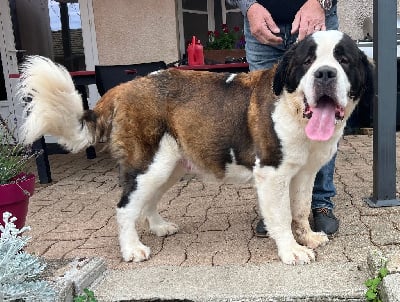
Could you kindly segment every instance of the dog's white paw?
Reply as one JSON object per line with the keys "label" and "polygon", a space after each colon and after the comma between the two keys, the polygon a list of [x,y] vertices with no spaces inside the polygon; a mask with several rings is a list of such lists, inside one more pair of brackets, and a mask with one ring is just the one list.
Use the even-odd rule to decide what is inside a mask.
{"label": "dog's white paw", "polygon": [[174,234],[178,232],[179,228],[177,224],[165,221],[162,221],[164,222],[154,225],[150,226],[150,231],[160,237]]}
{"label": "dog's white paw", "polygon": [[304,246],[302,246],[296,243],[292,245],[289,249],[279,250],[279,255],[283,263],[291,265],[303,264],[307,264],[315,260],[315,256],[314,252],[310,249]]}
{"label": "dog's white paw", "polygon": [[304,244],[308,247],[312,249],[314,249],[318,247],[319,246],[325,245],[329,240],[327,235],[325,233],[321,232],[309,232],[304,238]]}
{"label": "dog's white paw", "polygon": [[122,248],[121,250],[123,259],[127,262],[132,261],[137,262],[141,262],[149,259],[151,253],[150,248],[146,246],[141,243],[138,244],[129,248]]}

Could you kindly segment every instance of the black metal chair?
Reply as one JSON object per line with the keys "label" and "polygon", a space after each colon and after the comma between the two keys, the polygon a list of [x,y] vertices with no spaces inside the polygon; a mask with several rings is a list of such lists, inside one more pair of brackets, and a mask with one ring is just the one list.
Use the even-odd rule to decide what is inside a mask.
{"label": "black metal chair", "polygon": [[156,62],[144,63],[137,64],[121,65],[99,65],[95,66],[96,84],[98,91],[101,96],[107,91],[112,88],[120,84],[131,80],[138,76],[144,76],[154,71],[165,69],[167,68],[166,62],[161,61]]}

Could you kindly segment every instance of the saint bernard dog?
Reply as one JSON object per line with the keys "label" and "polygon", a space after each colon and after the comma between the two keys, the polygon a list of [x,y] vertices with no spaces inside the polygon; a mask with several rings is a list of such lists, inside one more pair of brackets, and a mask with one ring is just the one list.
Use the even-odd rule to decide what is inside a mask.
{"label": "saint bernard dog", "polygon": [[239,183],[253,182],[258,194],[259,208],[271,237],[275,240],[280,258],[285,264],[305,264],[315,259],[314,249],[328,241],[326,234],[311,231],[308,219],[314,178],[317,172],[335,153],[347,120],[358,102],[370,102],[374,95],[373,64],[348,36],[338,31],[319,31],[295,44],[275,67],[267,70],[236,74],[178,70],[174,68],[155,72],[120,85],[108,91],[92,110],[83,110],[82,101],[67,70],[45,58],[37,56],[29,57],[23,67],[18,95],[26,104],[26,116],[21,131],[22,141],[28,145],[46,133],[59,138],[58,142],[74,153],[97,142],[106,140],[112,155],[119,163],[122,195],[117,206],[117,219],[119,227],[119,239],[123,260],[137,262],[149,259],[151,250],[141,242],[135,225],[141,214],[147,219],[150,231],[159,236],[172,235],[178,231],[178,225],[163,219],[157,211],[157,204],[165,192],[187,172],[211,176],[218,181]]}

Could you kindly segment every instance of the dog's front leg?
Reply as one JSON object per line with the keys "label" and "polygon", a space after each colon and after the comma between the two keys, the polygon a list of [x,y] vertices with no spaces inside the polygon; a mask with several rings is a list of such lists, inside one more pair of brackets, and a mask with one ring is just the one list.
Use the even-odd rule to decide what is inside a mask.
{"label": "dog's front leg", "polygon": [[293,231],[298,242],[313,249],[329,241],[328,237],[322,232],[312,232],[309,222],[309,217],[311,205],[312,193],[316,173],[317,172],[302,168],[293,178],[290,184],[290,196],[293,221]]}
{"label": "dog's front leg", "polygon": [[[289,188],[292,174],[284,173],[286,170],[281,167],[277,169],[270,167],[256,167],[254,171],[260,210],[270,235],[276,242],[280,259],[287,264],[305,264],[315,259],[314,252],[309,248],[299,245],[294,238],[291,227],[292,218],[291,213],[289,193]],[[286,171],[291,171],[287,168]]]}

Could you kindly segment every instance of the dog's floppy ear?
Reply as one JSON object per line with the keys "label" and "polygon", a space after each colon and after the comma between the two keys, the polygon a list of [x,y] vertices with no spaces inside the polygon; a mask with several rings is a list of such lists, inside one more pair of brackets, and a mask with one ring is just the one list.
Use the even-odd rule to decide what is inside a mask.
{"label": "dog's floppy ear", "polygon": [[279,95],[282,93],[285,81],[287,76],[287,72],[288,64],[287,60],[281,59],[283,60],[279,61],[274,78],[273,85],[273,90],[275,94],[275,95]]}
{"label": "dog's floppy ear", "polygon": [[282,92],[286,82],[287,82],[289,73],[289,67],[291,59],[293,55],[295,46],[290,49],[286,51],[282,58],[278,63],[275,74],[273,84],[273,90],[275,94],[276,95],[280,95]]}

